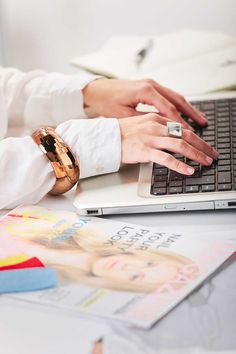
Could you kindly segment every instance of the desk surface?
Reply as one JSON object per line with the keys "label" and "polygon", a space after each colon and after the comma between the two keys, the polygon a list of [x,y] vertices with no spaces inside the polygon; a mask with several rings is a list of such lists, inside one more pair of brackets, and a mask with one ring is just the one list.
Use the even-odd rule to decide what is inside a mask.
{"label": "desk surface", "polygon": [[[196,353],[196,347],[201,347],[201,353],[217,350],[227,353],[236,353],[236,300],[236,283],[235,278],[236,263],[235,261],[173,310],[150,331],[130,330],[130,335],[134,340],[140,338],[145,345],[163,350],[167,353],[173,353],[173,346],[182,350],[187,347],[188,353]],[[77,348],[77,339],[80,332],[67,329],[81,326],[81,320],[63,313],[41,309],[11,300],[0,299],[0,342],[4,344],[4,354],[31,354],[33,349],[35,354],[62,354],[83,354]],[[209,227],[218,225],[222,229],[226,226],[236,230],[236,211],[216,211],[182,212],[155,214],[148,214],[108,216],[113,219],[145,225],[158,227],[175,226],[178,231],[183,227],[195,227],[199,225]],[[66,196],[56,197],[46,197],[39,204],[43,206],[56,209],[74,210],[72,203],[73,192],[69,192]],[[114,332],[120,332],[121,336],[127,336],[127,330],[115,326]],[[83,331],[88,333],[88,327],[93,333],[91,325],[83,321]],[[103,324],[99,321],[99,327],[102,332]],[[178,326],[181,317],[182,331]],[[20,318],[24,318],[24,325],[21,325]],[[171,328],[171,332],[167,336],[167,333]],[[2,211],[0,216],[6,212]]]}

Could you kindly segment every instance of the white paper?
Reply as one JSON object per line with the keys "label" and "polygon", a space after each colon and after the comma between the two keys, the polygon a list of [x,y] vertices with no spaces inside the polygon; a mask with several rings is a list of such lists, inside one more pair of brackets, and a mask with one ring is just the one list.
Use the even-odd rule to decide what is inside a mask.
{"label": "white paper", "polygon": [[[187,30],[159,36],[134,36],[112,37],[99,51],[76,58],[72,59],[71,63],[76,66],[98,74],[113,77],[135,79],[151,78],[182,93],[187,95],[204,93],[227,88],[230,89],[236,87],[236,67],[235,63],[236,39],[218,32],[199,31]],[[152,45],[143,61],[137,66],[137,55],[141,49],[145,48],[151,39]]]}

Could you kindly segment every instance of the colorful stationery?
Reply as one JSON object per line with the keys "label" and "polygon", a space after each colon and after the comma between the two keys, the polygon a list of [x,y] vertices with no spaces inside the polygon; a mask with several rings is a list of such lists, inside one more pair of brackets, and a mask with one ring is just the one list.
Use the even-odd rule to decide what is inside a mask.
{"label": "colorful stationery", "polygon": [[49,288],[55,286],[57,282],[57,278],[56,273],[53,269],[47,268],[30,268],[26,269],[23,269],[0,271],[0,293],[22,292],[40,290]]}
{"label": "colorful stationery", "polygon": [[43,263],[36,257],[31,257],[33,258],[28,259],[25,261],[20,263],[12,264],[6,266],[2,266],[0,267],[0,271],[10,270],[17,269],[31,268],[44,267]]}

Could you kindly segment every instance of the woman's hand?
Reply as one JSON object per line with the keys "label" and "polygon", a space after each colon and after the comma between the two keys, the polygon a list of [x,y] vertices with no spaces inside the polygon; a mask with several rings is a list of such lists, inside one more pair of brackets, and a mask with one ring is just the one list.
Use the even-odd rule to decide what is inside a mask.
{"label": "woman's hand", "polygon": [[102,342],[98,341],[100,342],[96,342],[94,345],[92,354],[101,354],[103,353],[103,349],[102,346],[103,348]]}
{"label": "woman's hand", "polygon": [[106,117],[114,117],[119,118],[132,116],[136,116],[141,113],[136,110],[137,105],[140,103],[151,105],[155,107],[161,115],[175,121],[181,122],[185,128],[189,128],[191,129],[183,119],[180,113],[184,114],[200,125],[207,125],[207,120],[203,114],[186,101],[184,97],[173,91],[165,87],[164,87],[152,80],[121,80],[101,78],[93,81],[86,86],[83,91],[85,105],[90,107],[99,115]]}
{"label": "woman's hand", "polygon": [[183,129],[182,139],[169,137],[167,133],[167,128],[166,124],[169,120],[155,113],[148,113],[148,114],[121,119],[118,120],[120,126],[122,153],[121,162],[123,163],[154,162],[167,167],[180,173],[186,175],[192,175],[194,172],[194,168],[181,161],[176,159],[169,153],[167,151],[180,154],[205,166],[208,166],[212,164],[213,160],[218,158],[219,154],[217,151],[191,131],[187,129]]}

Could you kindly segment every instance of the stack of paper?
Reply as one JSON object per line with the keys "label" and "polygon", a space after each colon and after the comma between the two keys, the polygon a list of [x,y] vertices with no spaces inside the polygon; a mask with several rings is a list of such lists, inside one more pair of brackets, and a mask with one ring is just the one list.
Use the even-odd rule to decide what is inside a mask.
{"label": "stack of paper", "polygon": [[[204,31],[196,31],[188,30],[160,36],[138,36],[112,37],[99,51],[73,59],[71,63],[76,66],[100,75],[111,77],[135,79],[151,78],[184,94],[197,94],[236,87],[236,40],[224,34]],[[142,60],[138,60],[139,55],[142,50],[147,50]]]}

